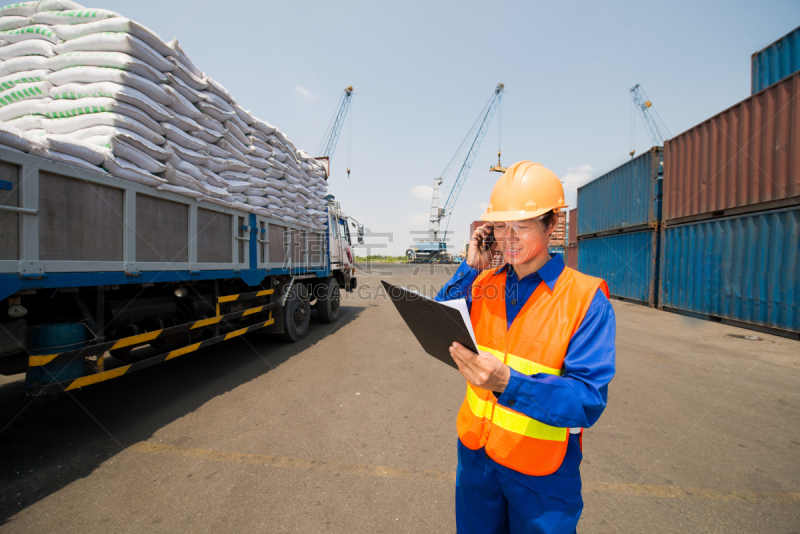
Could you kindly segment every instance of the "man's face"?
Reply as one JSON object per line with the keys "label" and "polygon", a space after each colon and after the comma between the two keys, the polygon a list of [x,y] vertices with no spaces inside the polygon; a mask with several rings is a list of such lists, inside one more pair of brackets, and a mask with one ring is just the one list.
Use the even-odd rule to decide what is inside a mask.
{"label": "man's face", "polygon": [[547,250],[549,239],[549,232],[543,223],[534,218],[515,222],[494,222],[494,230],[496,239],[502,245],[505,261],[512,265],[520,265],[532,260]]}

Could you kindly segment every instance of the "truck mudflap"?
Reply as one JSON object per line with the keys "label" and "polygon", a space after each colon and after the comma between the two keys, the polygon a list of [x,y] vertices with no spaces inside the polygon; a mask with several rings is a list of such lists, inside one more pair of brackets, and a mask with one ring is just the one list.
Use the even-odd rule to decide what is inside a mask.
{"label": "truck mudflap", "polygon": [[[275,302],[251,308],[158,330],[60,353],[45,355],[33,355],[28,357],[28,368],[45,367],[52,364],[61,364],[84,359],[91,356],[97,356],[96,372],[70,380],[40,384],[29,384],[27,391],[28,396],[56,393],[76,389],[115,378],[184,355],[229,339],[273,325],[275,321],[272,311],[276,306]],[[247,326],[132,363],[108,370],[104,368],[104,352],[143,345],[158,339],[177,334],[214,326],[252,315],[266,312],[269,311],[269,318],[265,321],[260,321]],[[266,290],[258,292],[220,297],[220,302],[229,302],[271,294],[275,290]]]}

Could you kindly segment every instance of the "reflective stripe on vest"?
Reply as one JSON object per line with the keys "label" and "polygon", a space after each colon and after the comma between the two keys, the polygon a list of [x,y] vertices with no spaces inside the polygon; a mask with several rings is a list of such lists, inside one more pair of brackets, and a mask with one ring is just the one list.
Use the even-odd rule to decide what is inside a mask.
{"label": "reflective stripe on vest", "polygon": [[[513,369],[528,376],[543,373],[560,376],[570,339],[580,325],[599,287],[608,295],[606,282],[565,268],[552,291],[542,281],[522,308],[510,327],[507,323],[505,305],[505,272],[484,271],[473,284],[473,301],[471,315],[479,350],[488,352]],[[500,464],[525,474],[540,476],[551,474],[560,466],[566,452],[569,433],[578,433],[582,430],[551,426],[499,404],[492,392],[467,384],[466,396],[458,415],[458,437],[466,447],[475,450],[484,447],[487,454]]]}

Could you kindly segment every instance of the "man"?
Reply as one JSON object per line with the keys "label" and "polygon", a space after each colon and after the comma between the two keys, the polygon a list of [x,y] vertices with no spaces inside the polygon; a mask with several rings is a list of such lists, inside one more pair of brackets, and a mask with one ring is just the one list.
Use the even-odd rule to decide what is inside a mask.
{"label": "man", "polygon": [[[467,260],[437,295],[437,301],[467,297],[478,346],[478,355],[455,342],[449,350],[467,384],[467,393],[457,418],[459,460],[456,484],[456,516],[458,533],[561,533],[574,532],[583,507],[579,467],[582,457],[582,432],[596,422],[607,403],[607,386],[615,372],[615,321],[605,282],[565,267],[560,255],[551,257],[548,252],[549,236],[555,228],[557,211],[566,208],[562,186],[556,174],[539,164],[525,161],[512,165],[495,184],[488,207],[481,219],[488,222],[472,234]],[[494,250],[501,250],[505,263],[497,269],[489,269]],[[495,242],[489,250],[483,250],[492,235]]]}

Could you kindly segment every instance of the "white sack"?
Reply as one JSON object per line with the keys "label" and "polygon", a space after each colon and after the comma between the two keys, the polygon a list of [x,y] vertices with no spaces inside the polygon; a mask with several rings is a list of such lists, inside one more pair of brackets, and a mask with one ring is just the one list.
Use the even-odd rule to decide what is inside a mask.
{"label": "white sack", "polygon": [[100,82],[91,84],[82,84],[72,83],[54,87],[50,89],[50,96],[57,100],[74,100],[95,97],[105,97],[114,99],[136,107],[155,120],[160,121],[174,118],[171,112],[165,107],[151,99],[141,92],[131,87],[122,85],[112,82]]}
{"label": "white sack", "polygon": [[179,158],[195,165],[200,166],[204,165],[209,160],[210,156],[184,147],[168,139],[167,144]]}
{"label": "white sack", "polygon": [[199,151],[204,150],[207,145],[205,142],[189,134],[177,127],[168,123],[162,123],[162,127],[165,133],[167,139],[181,146],[192,150]]}
{"label": "white sack", "polygon": [[13,127],[22,131],[26,131],[43,128],[42,115],[24,115],[14,119],[5,121],[8,125]]}
{"label": "white sack", "polygon": [[172,101],[170,107],[175,111],[190,118],[197,119],[202,116],[202,112],[197,109],[193,104],[172,87],[168,85],[161,85],[161,90],[168,94]]}
{"label": "white sack", "polygon": [[269,176],[266,172],[262,170],[255,167],[253,167],[247,171],[247,174],[254,177],[260,179],[265,180],[270,177]]}
{"label": "white sack", "polygon": [[231,180],[225,180],[229,183],[227,188],[229,192],[234,193],[240,193],[251,187],[250,183],[245,181]]}
{"label": "white sack", "polygon": [[190,102],[194,104],[204,99],[203,95],[198,91],[188,86],[187,84],[170,72],[166,74],[168,81],[173,89],[179,93]]}
{"label": "white sack", "polygon": [[157,187],[158,190],[161,190],[175,193],[192,198],[200,198],[205,196],[204,193],[197,190],[190,189],[186,187],[168,184],[164,184]]}
{"label": "white sack", "polygon": [[227,190],[228,182],[217,174],[212,171],[205,166],[198,166],[198,168],[204,176],[205,179],[208,184]]}
{"label": "white sack", "polygon": [[247,203],[254,206],[264,207],[268,205],[268,203],[267,199],[261,197],[249,196],[248,194],[247,199]]}
{"label": "white sack", "polygon": [[165,134],[160,125],[141,109],[109,97],[91,97],[74,100],[54,100],[46,104],[40,105],[38,109],[41,114],[51,119],[57,119],[87,115],[106,112],[122,114],[137,121],[150,130],[160,135]]}
{"label": "white sack", "polygon": [[9,45],[0,47],[0,60],[4,61],[22,56],[29,56],[31,55],[49,57],[54,56],[53,44],[47,41],[39,39],[28,39]]}
{"label": "white sack", "polygon": [[66,134],[96,126],[111,126],[132,131],[138,134],[154,144],[162,145],[166,142],[162,136],[146,127],[138,121],[122,114],[116,113],[102,112],[104,113],[94,113],[87,115],[81,115],[76,117],[53,119],[41,118],[41,126],[49,133]]}
{"label": "white sack", "polygon": [[245,158],[244,152],[242,151],[224,137],[217,141],[215,145],[229,152],[231,155],[236,157],[241,160],[244,160]]}
{"label": "white sack", "polygon": [[0,39],[12,43],[17,43],[31,39],[40,39],[55,44],[61,43],[61,39],[47,26],[38,24],[10,30],[0,31]]}
{"label": "white sack", "polygon": [[100,82],[112,82],[117,84],[131,87],[144,94],[151,99],[162,105],[168,106],[173,103],[173,99],[163,88],[168,86],[161,86],[137,74],[114,68],[89,66],[79,66],[66,68],[52,73],[47,76],[47,81],[56,86],[61,86],[73,83],[83,83],[90,84]]}
{"label": "white sack", "polygon": [[76,9],[74,10],[52,11],[43,11],[35,14],[31,17],[33,21],[39,24],[53,25],[66,24],[70,25],[88,23],[94,22],[118,16],[115,12],[102,9]]}
{"label": "white sack", "polygon": [[49,97],[50,89],[52,85],[45,81],[39,81],[37,82],[19,84],[10,89],[0,92],[0,107],[4,107],[14,103],[32,99],[40,99]]}
{"label": "white sack", "polygon": [[95,166],[102,165],[109,150],[88,142],[76,139],[71,139],[66,136],[55,136],[45,135],[42,139],[42,145],[49,150],[72,156]]}
{"label": "white sack", "polygon": [[169,164],[167,164],[167,170],[162,174],[163,178],[169,182],[170,184],[189,188],[200,192],[204,192],[203,188],[197,180],[188,174],[180,170],[176,169]]}
{"label": "white sack", "polygon": [[227,111],[208,101],[201,101],[196,104],[197,109],[218,121],[222,122],[226,121],[236,114],[234,111]]}
{"label": "white sack", "polygon": [[163,72],[168,72],[174,70],[174,64],[166,59],[152,48],[139,39],[130,34],[124,33],[103,33],[88,35],[64,42],[53,48],[57,54],[62,54],[77,51],[97,51],[120,52],[128,54],[141,60],[153,67]]}
{"label": "white sack", "polygon": [[240,105],[236,104],[232,106],[239,120],[248,126],[253,126],[256,120],[249,110],[244,110]]}
{"label": "white sack", "polygon": [[225,126],[227,130],[241,145],[244,152],[247,153],[248,151],[248,146],[250,145],[248,136],[246,136],[239,126],[234,122],[235,116],[226,122]]}
{"label": "white sack", "polygon": [[0,90],[5,90],[13,88],[18,84],[26,84],[44,81],[50,71],[46,69],[37,69],[37,70],[15,73],[0,77]]}
{"label": "white sack", "polygon": [[153,186],[157,186],[167,183],[164,179],[155,176],[121,157],[116,157],[108,155],[102,167],[112,175],[116,177],[125,179],[145,185]]}
{"label": "white sack", "polygon": [[46,57],[38,56],[24,56],[22,57],[17,57],[4,61],[0,65],[0,76],[4,76],[15,73],[40,69],[46,69]]}
{"label": "white sack", "polygon": [[[0,31],[3,31],[15,29],[22,27],[31,25],[32,21],[29,17],[17,16],[4,16],[0,15]],[[1,8],[0,12],[2,12]]]}
{"label": "white sack", "polygon": [[173,74],[191,88],[197,91],[203,91],[209,86],[205,77],[199,77],[194,74],[181,63],[175,56],[169,58],[173,67],[171,70]]}
{"label": "white sack", "polygon": [[233,208],[232,202],[227,201],[222,199],[216,198],[209,196],[205,196],[199,199],[206,202],[215,204],[230,208]]}
{"label": "white sack", "polygon": [[33,146],[29,152],[29,154],[36,156],[53,160],[62,163],[79,167],[88,170],[100,172],[103,170],[90,163],[71,155],[58,152],[35,146]]}
{"label": "white sack", "polygon": [[[206,128],[202,128],[202,129],[192,133],[202,140],[207,143],[212,144],[216,143],[222,136],[223,133],[212,130]],[[212,154],[218,157],[222,157],[222,155],[218,154]]]}
{"label": "white sack", "polygon": [[3,122],[0,122],[0,145],[16,149],[27,153],[33,146],[30,140],[27,139],[24,132]]}
{"label": "white sack", "polygon": [[36,7],[36,12],[53,11],[74,10],[85,9],[84,6],[70,0],[45,0],[38,3]]}
{"label": "white sack", "polygon": [[199,78],[205,78],[204,74],[185,53],[179,44],[177,37],[167,45],[173,50],[175,58],[179,61],[194,75]]}
{"label": "white sack", "polygon": [[226,170],[219,173],[220,176],[229,181],[231,180],[235,180],[249,182],[250,176],[245,173],[230,170]]}
{"label": "white sack", "polygon": [[77,66],[91,66],[115,68],[135,73],[155,83],[167,83],[167,76],[143,61],[130,55],[119,52],[104,52],[70,52],[51,57],[48,61],[48,68],[54,71]]}
{"label": "white sack", "polygon": [[121,16],[90,23],[75,25],[60,25],[52,27],[53,31],[64,41],[74,40],[88,35],[109,32],[123,33],[132,35],[150,47],[160,56],[167,57],[174,55],[174,51],[153,31],[136,22]]}
{"label": "white sack", "polygon": [[11,16],[16,16],[29,17],[36,13],[39,2],[37,1],[27,1],[29,2],[14,3],[0,8],[0,17]]}

